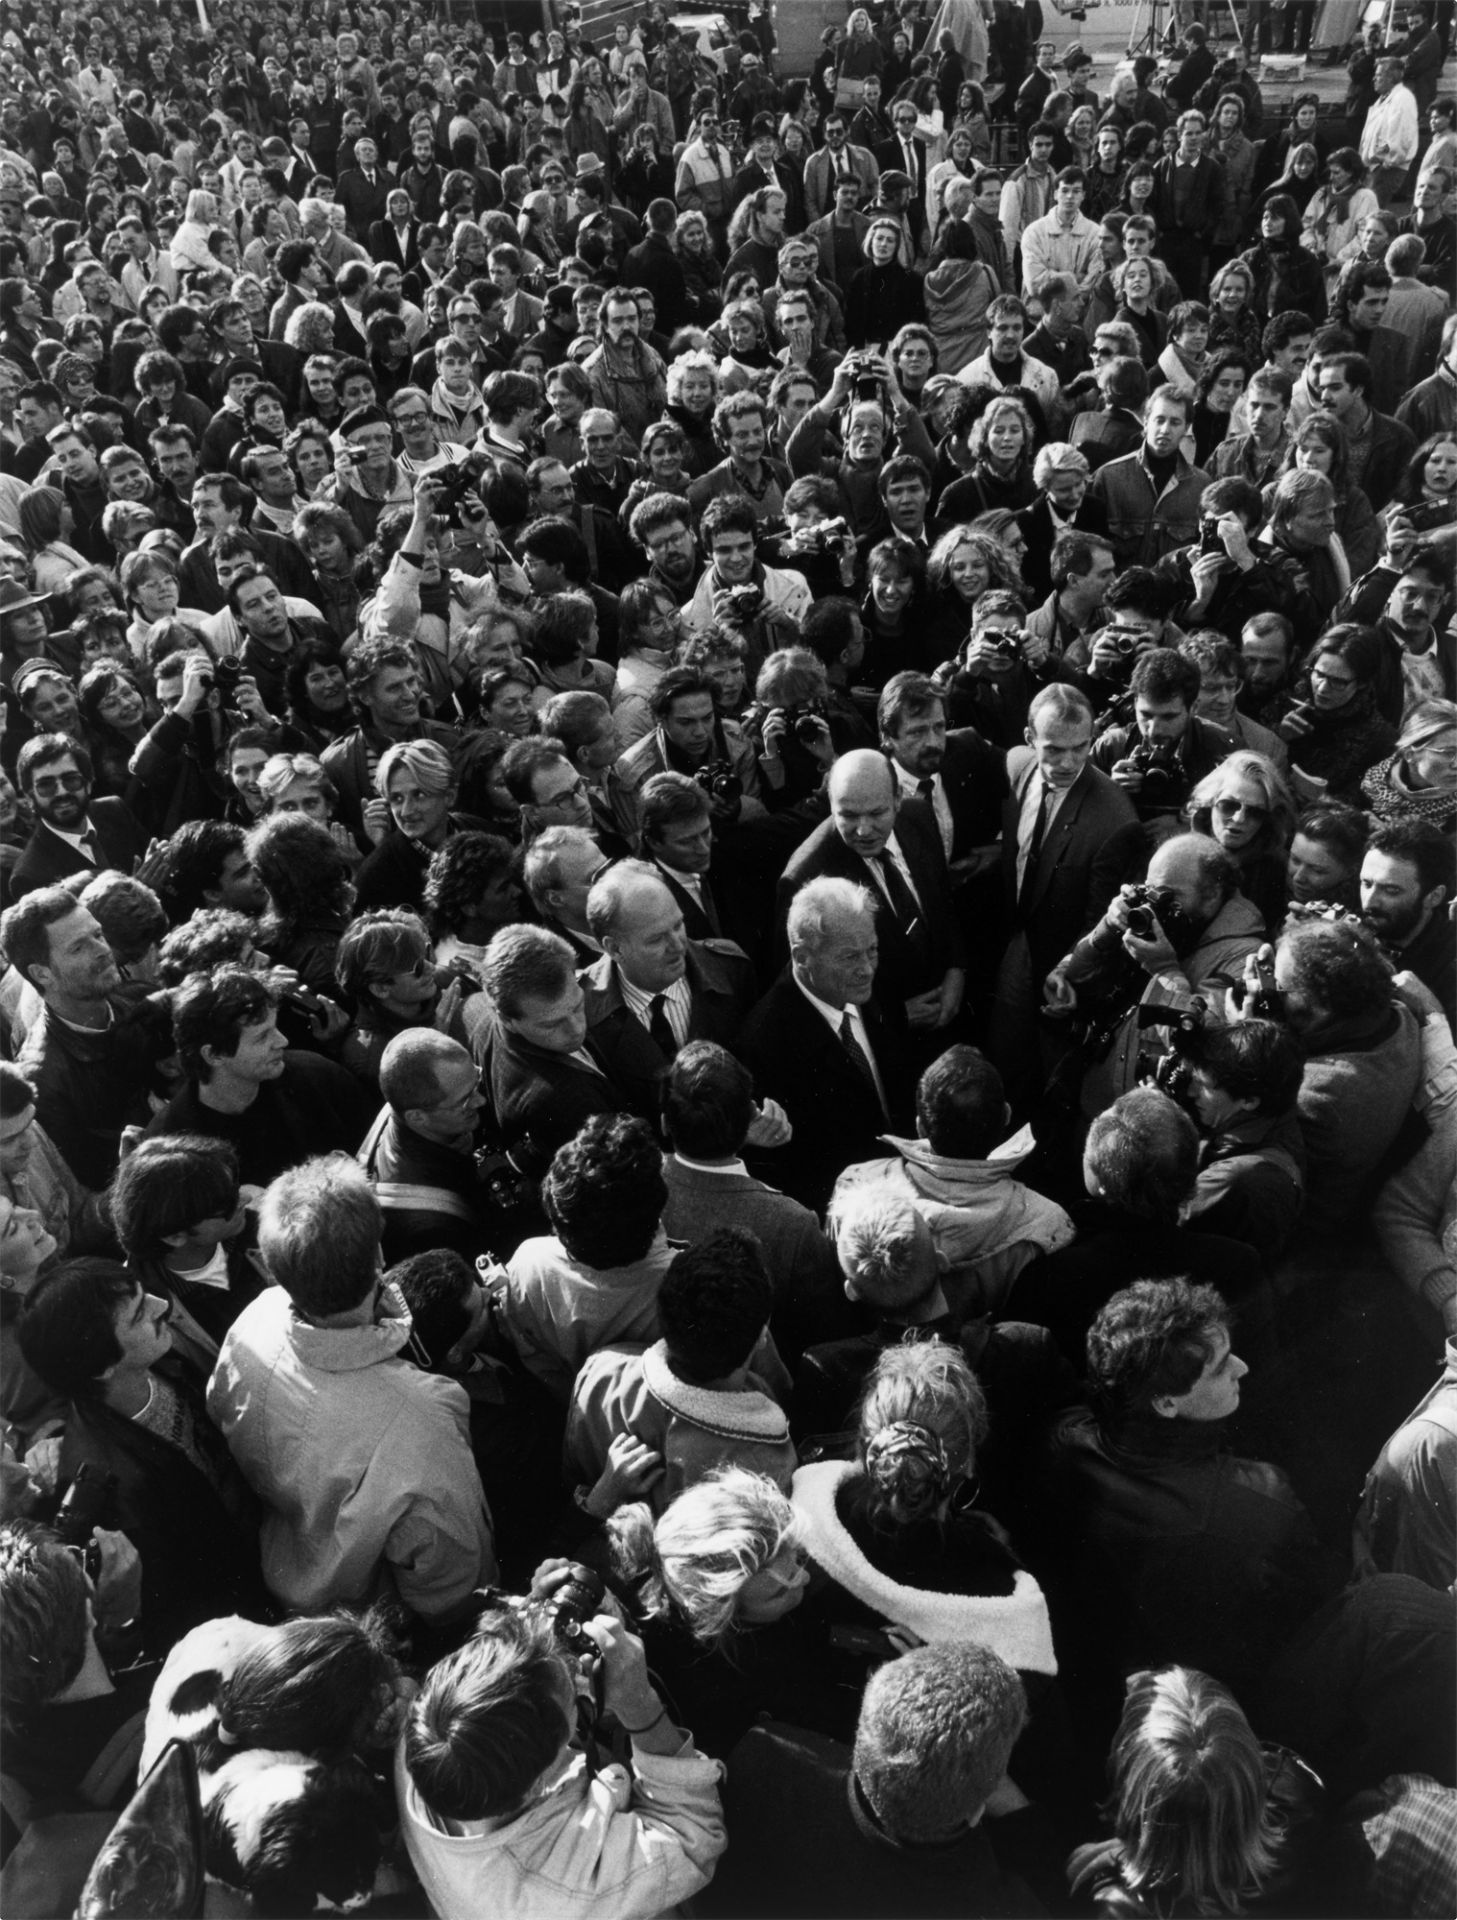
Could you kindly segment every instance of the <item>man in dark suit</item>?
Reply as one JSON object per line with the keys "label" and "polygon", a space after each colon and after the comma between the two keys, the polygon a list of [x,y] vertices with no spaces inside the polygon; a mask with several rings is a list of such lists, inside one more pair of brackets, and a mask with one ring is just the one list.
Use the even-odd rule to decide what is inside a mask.
{"label": "man in dark suit", "polygon": [[413,272],[419,261],[418,226],[409,194],[398,184],[388,192],[385,217],[372,223],[369,228],[367,243],[371,257],[377,263],[397,264],[403,274]]}
{"label": "man in dark suit", "polygon": [[750,962],[729,942],[688,942],[681,910],[665,882],[643,862],[624,860],[611,868],[594,885],[587,904],[588,926],[603,948],[602,958],[582,974],[589,1038],[609,1077],[644,1117],[656,1118],[662,1076],[681,1047],[696,1039],[726,1044],[735,1035],[756,995]]}
{"label": "man in dark suit", "polygon": [[690,942],[724,938],[727,933],[709,874],[714,851],[712,811],[708,794],[690,775],[669,771],[650,777],[639,794],[642,855],[672,895],[682,913],[686,935]]}
{"label": "man in dark suit", "polygon": [[968,989],[983,1015],[1007,935],[1000,867],[1003,808],[1009,792],[1004,755],[972,728],[946,730],[945,691],[925,675],[904,671],[890,678],[877,706],[880,741],[903,801],[920,803],[932,809],[948,864],[957,920],[968,936]]}
{"label": "man in dark suit", "polygon": [[890,110],[895,137],[876,151],[875,156],[881,174],[902,173],[910,179],[912,187],[907,212],[918,251],[923,241],[926,213],[927,148],[916,136],[917,110],[909,100],[898,100]]}
{"label": "man in dark suit", "polygon": [[588,1035],[585,998],[577,977],[573,949],[558,935],[538,926],[514,925],[503,929],[491,943],[483,964],[484,982],[497,1019],[488,1044],[486,1067],[493,1109],[502,1144],[523,1174],[539,1179],[556,1153],[593,1114],[629,1111],[630,1102],[610,1078]]}
{"label": "man in dark suit", "polygon": [[129,874],[146,851],[146,835],[124,802],[116,798],[91,799],[94,769],[86,749],[63,733],[38,734],[22,747],[16,768],[20,789],[33,808],[37,823],[17,861],[10,878],[10,895],[14,900],[35,889],[56,884],[71,875],[110,868]]}
{"label": "man in dark suit", "polygon": [[1192,110],[1179,114],[1177,150],[1155,163],[1153,192],[1149,209],[1158,227],[1158,255],[1182,289],[1206,286],[1209,248],[1224,211],[1226,193],[1224,167],[1202,150],[1207,124],[1202,114]]}
{"label": "man in dark suit", "polygon": [[877,1004],[873,989],[877,959],[876,904],[869,888],[843,879],[822,877],[808,880],[790,902],[788,929],[790,964],[749,1015],[733,1049],[751,1070],[761,1099],[777,1100],[792,1126],[792,1137],[775,1151],[779,1185],[800,1202],[821,1214],[842,1168],[882,1152],[881,1135],[910,1132],[913,1088],[901,1008]]}
{"label": "man in dark suit", "polygon": [[1037,695],[1029,712],[1026,748],[1014,748],[1007,758],[1012,791],[1004,809],[1002,864],[1005,898],[1015,931],[999,969],[988,1050],[1004,1078],[1015,1114],[1024,1114],[1042,1080],[1043,1034],[1038,1021],[1043,982],[1062,958],[1100,917],[1118,884],[1117,865],[1107,857],[1107,842],[1136,820],[1132,803],[1117,785],[1089,763],[1094,725],[1090,704],[1078,690],[1056,682]]}
{"label": "man in dark suit", "polygon": [[372,225],[387,218],[388,196],[396,184],[394,175],[380,163],[377,145],[370,137],[364,136],[356,140],[354,150],[354,165],[340,171],[336,184],[335,198],[345,209],[346,223],[350,236],[360,244],[364,243]]}
{"label": "man in dark suit", "polygon": [[831,814],[790,857],[778,887],[778,917],[784,924],[794,895],[807,881],[828,875],[868,886],[876,903],[878,958],[875,983],[877,999],[903,1007],[911,1032],[940,1052],[946,1029],[959,1013],[965,986],[965,946],[952,906],[950,873],[934,813],[918,798],[903,807],[898,783],[884,755],[875,749],[858,749],[838,758],[828,781]]}

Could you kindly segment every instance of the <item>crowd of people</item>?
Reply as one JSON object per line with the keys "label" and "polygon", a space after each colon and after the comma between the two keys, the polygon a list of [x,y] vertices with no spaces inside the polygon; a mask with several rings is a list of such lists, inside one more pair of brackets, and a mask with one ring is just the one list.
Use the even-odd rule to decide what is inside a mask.
{"label": "crowd of people", "polygon": [[6,1916],[115,1911],[157,1865],[235,1890],[250,1911],[529,1916],[1257,1913],[1447,1916],[1456,1904],[1457,964],[1457,353],[1454,105],[1437,97],[1450,14],[1404,5],[1355,56],[1338,140],[1313,94],[1276,114],[1245,61],[1187,23],[1174,58],[1096,69],[1029,4],[857,7],[795,79],[756,0],[712,51],[655,6],[518,34],[391,8],[76,9],[23,0],[0,33],[0,1676]]}

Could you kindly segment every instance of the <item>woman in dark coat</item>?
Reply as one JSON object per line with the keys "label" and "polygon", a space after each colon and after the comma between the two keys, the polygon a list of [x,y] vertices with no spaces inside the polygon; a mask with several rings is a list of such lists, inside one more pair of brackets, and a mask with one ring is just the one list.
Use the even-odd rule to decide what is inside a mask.
{"label": "woman in dark coat", "polygon": [[863,244],[867,264],[852,276],[847,293],[845,309],[846,338],[851,348],[886,347],[904,325],[926,322],[923,278],[906,263],[907,246],[900,222],[887,218],[876,218],[866,233]]}

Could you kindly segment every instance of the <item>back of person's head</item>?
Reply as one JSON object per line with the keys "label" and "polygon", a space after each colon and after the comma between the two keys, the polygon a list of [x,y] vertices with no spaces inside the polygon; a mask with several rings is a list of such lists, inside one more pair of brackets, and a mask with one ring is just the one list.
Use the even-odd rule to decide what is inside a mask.
{"label": "back of person's head", "polygon": [[423,1349],[428,1366],[440,1370],[450,1361],[451,1349],[469,1332],[476,1287],[475,1272],[463,1256],[451,1249],[438,1248],[405,1257],[386,1271],[385,1282],[398,1288],[411,1314],[413,1340]]}
{"label": "back of person's head", "polygon": [[854,1745],[854,1780],[889,1840],[907,1846],[957,1838],[980,1817],[985,1803],[1005,1773],[1009,1756],[1027,1721],[1026,1696],[1017,1673],[988,1648],[965,1642],[920,1647],[878,1668],[865,1687]]}
{"label": "back of person's head", "polygon": [[[482,967],[485,988],[497,1013],[506,1021],[519,1017],[526,999],[555,1000],[563,995],[575,978],[575,957],[572,948],[561,936],[544,927],[523,924],[504,927],[492,937]],[[554,836],[581,832],[576,829],[548,829],[533,846],[532,855],[538,854]],[[533,876],[533,859],[528,857],[526,873],[528,888],[539,911],[544,904]]]}
{"label": "back of person's head", "polygon": [[324,1762],[295,1751],[235,1756],[210,1777],[204,1823],[208,1873],[249,1895],[250,1912],[278,1920],[316,1911],[321,1901],[336,1908],[355,1907],[370,1895],[379,1863],[380,1843],[372,1777],[356,1760]]}
{"label": "back of person's head", "polygon": [[1124,1852],[1123,1876],[1130,1891],[1186,1913],[1245,1912],[1275,1865],[1278,1825],[1268,1806],[1266,1768],[1261,1746],[1235,1699],[1221,1683],[1196,1670],[1175,1666],[1137,1674],[1129,1681],[1123,1713],[1111,1752],[1115,1832]]}
{"label": "back of person's head", "polygon": [[137,1293],[137,1282],[118,1262],[98,1257],[72,1259],[40,1277],[26,1297],[18,1328],[19,1347],[29,1367],[54,1391],[66,1399],[99,1399],[103,1396],[105,1375],[124,1357],[114,1329],[118,1308]]}
{"label": "back of person's head", "polygon": [[1193,1189],[1198,1171],[1198,1136],[1192,1120],[1170,1097],[1154,1088],[1135,1088],[1094,1119],[1088,1133],[1084,1164],[1095,1194],[1124,1211],[1146,1221],[1172,1225]]}
{"label": "back of person's head", "polygon": [[722,1379],[747,1363],[767,1326],[775,1297],[758,1237],[744,1228],[722,1226],[677,1253],[667,1268],[658,1293],[658,1313],[672,1373],[692,1385],[706,1385]]}
{"label": "back of person's head", "polygon": [[239,1171],[236,1153],[230,1142],[184,1134],[167,1134],[145,1138],[121,1161],[108,1193],[107,1206],[113,1228],[130,1265],[164,1260],[171,1238],[187,1234],[204,1220],[230,1218],[239,1206]]}
{"label": "back of person's head", "polygon": [[648,1123],[623,1113],[590,1117],[576,1136],[557,1151],[541,1186],[542,1204],[567,1255],[582,1266],[598,1271],[631,1265],[645,1258],[653,1244],[668,1199],[660,1152]]}
{"label": "back of person's head", "polygon": [[389,1704],[398,1667],[385,1610],[377,1608],[358,1615],[346,1610],[282,1621],[244,1655],[222,1685],[218,1700],[219,1747],[342,1754],[364,1745]]}
{"label": "back of person's head", "polygon": [[1101,1416],[1117,1424],[1127,1417],[1150,1412],[1157,1398],[1183,1396],[1202,1375],[1215,1350],[1217,1335],[1228,1327],[1228,1308],[1216,1288],[1181,1279],[1139,1281],[1113,1295],[1098,1314],[1087,1336],[1087,1378],[1090,1397]]}
{"label": "back of person's head", "polygon": [[917,1090],[917,1130],[936,1154],[955,1159],[986,1159],[998,1142],[1008,1119],[1002,1076],[978,1049],[968,1045],[956,1045],[945,1050],[922,1075]]}
{"label": "back of person's head", "polygon": [[[651,1557],[661,1598],[679,1614],[701,1646],[722,1646],[730,1639],[744,1586],[797,1543],[796,1515],[787,1494],[769,1476],[728,1465],[681,1492],[660,1515],[652,1534]],[[646,1509],[637,1509],[638,1522]]]}
{"label": "back of person's head", "polygon": [[701,1161],[723,1160],[739,1155],[755,1113],[753,1081],[748,1069],[724,1048],[711,1041],[689,1041],[675,1056],[663,1081],[662,1110],[664,1132],[673,1146],[691,1159]]}
{"label": "back of person's head", "polygon": [[340,1156],[313,1158],[277,1177],[264,1192],[258,1211],[258,1253],[271,1279],[285,1289],[299,1311],[318,1320],[357,1309],[369,1295],[380,1275],[381,1207],[360,1166]]}
{"label": "back of person's head", "polygon": [[836,1197],[830,1226],[848,1294],[882,1315],[896,1314],[919,1302],[937,1282],[938,1268],[929,1231],[905,1189],[890,1179],[857,1184]]}
{"label": "back of person's head", "polygon": [[468,1642],[429,1671],[407,1716],[404,1739],[404,1760],[415,1788],[433,1813],[451,1820],[503,1819],[516,1813],[543,1772],[555,1761],[571,1729],[561,1690],[564,1668],[549,1621],[541,1614],[502,1609],[484,1614]]}
{"label": "back of person's head", "polygon": [[1391,1000],[1391,974],[1376,936],[1364,927],[1345,921],[1333,923],[1319,920],[1287,925],[1280,935],[1279,952],[1289,963],[1291,989],[1308,1000],[1326,1023],[1334,1023],[1371,1016]]}
{"label": "back of person's head", "polygon": [[62,1692],[76,1680],[86,1659],[91,1595],[88,1581],[79,1559],[46,1528],[20,1519],[0,1525],[0,1713],[8,1727]]}
{"label": "back of person's head", "polygon": [[858,1412],[858,1453],[866,1479],[865,1511],[871,1525],[881,1531],[942,1517],[951,1490],[974,1472],[976,1449],[987,1433],[988,1416],[981,1386],[959,1349],[934,1339],[884,1348],[863,1391]]}

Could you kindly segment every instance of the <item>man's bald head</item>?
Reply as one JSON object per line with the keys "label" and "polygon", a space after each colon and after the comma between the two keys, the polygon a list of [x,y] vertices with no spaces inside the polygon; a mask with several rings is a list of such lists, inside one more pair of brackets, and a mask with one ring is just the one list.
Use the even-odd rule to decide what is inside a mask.
{"label": "man's bald head", "polygon": [[1190,832],[1163,842],[1149,861],[1148,885],[1170,889],[1189,916],[1201,927],[1211,921],[1238,884],[1238,875],[1227,855],[1211,837]]}
{"label": "man's bald head", "polygon": [[894,829],[899,803],[899,792],[890,763],[879,750],[857,749],[838,758],[831,769],[829,784],[830,805],[837,832],[848,847],[869,859],[883,851]]}
{"label": "man's bald head", "polygon": [[473,1067],[471,1054],[457,1041],[431,1028],[414,1027],[397,1034],[387,1045],[381,1058],[379,1080],[381,1092],[387,1103],[402,1116],[413,1109],[431,1109],[438,1101],[442,1080],[453,1066]]}

